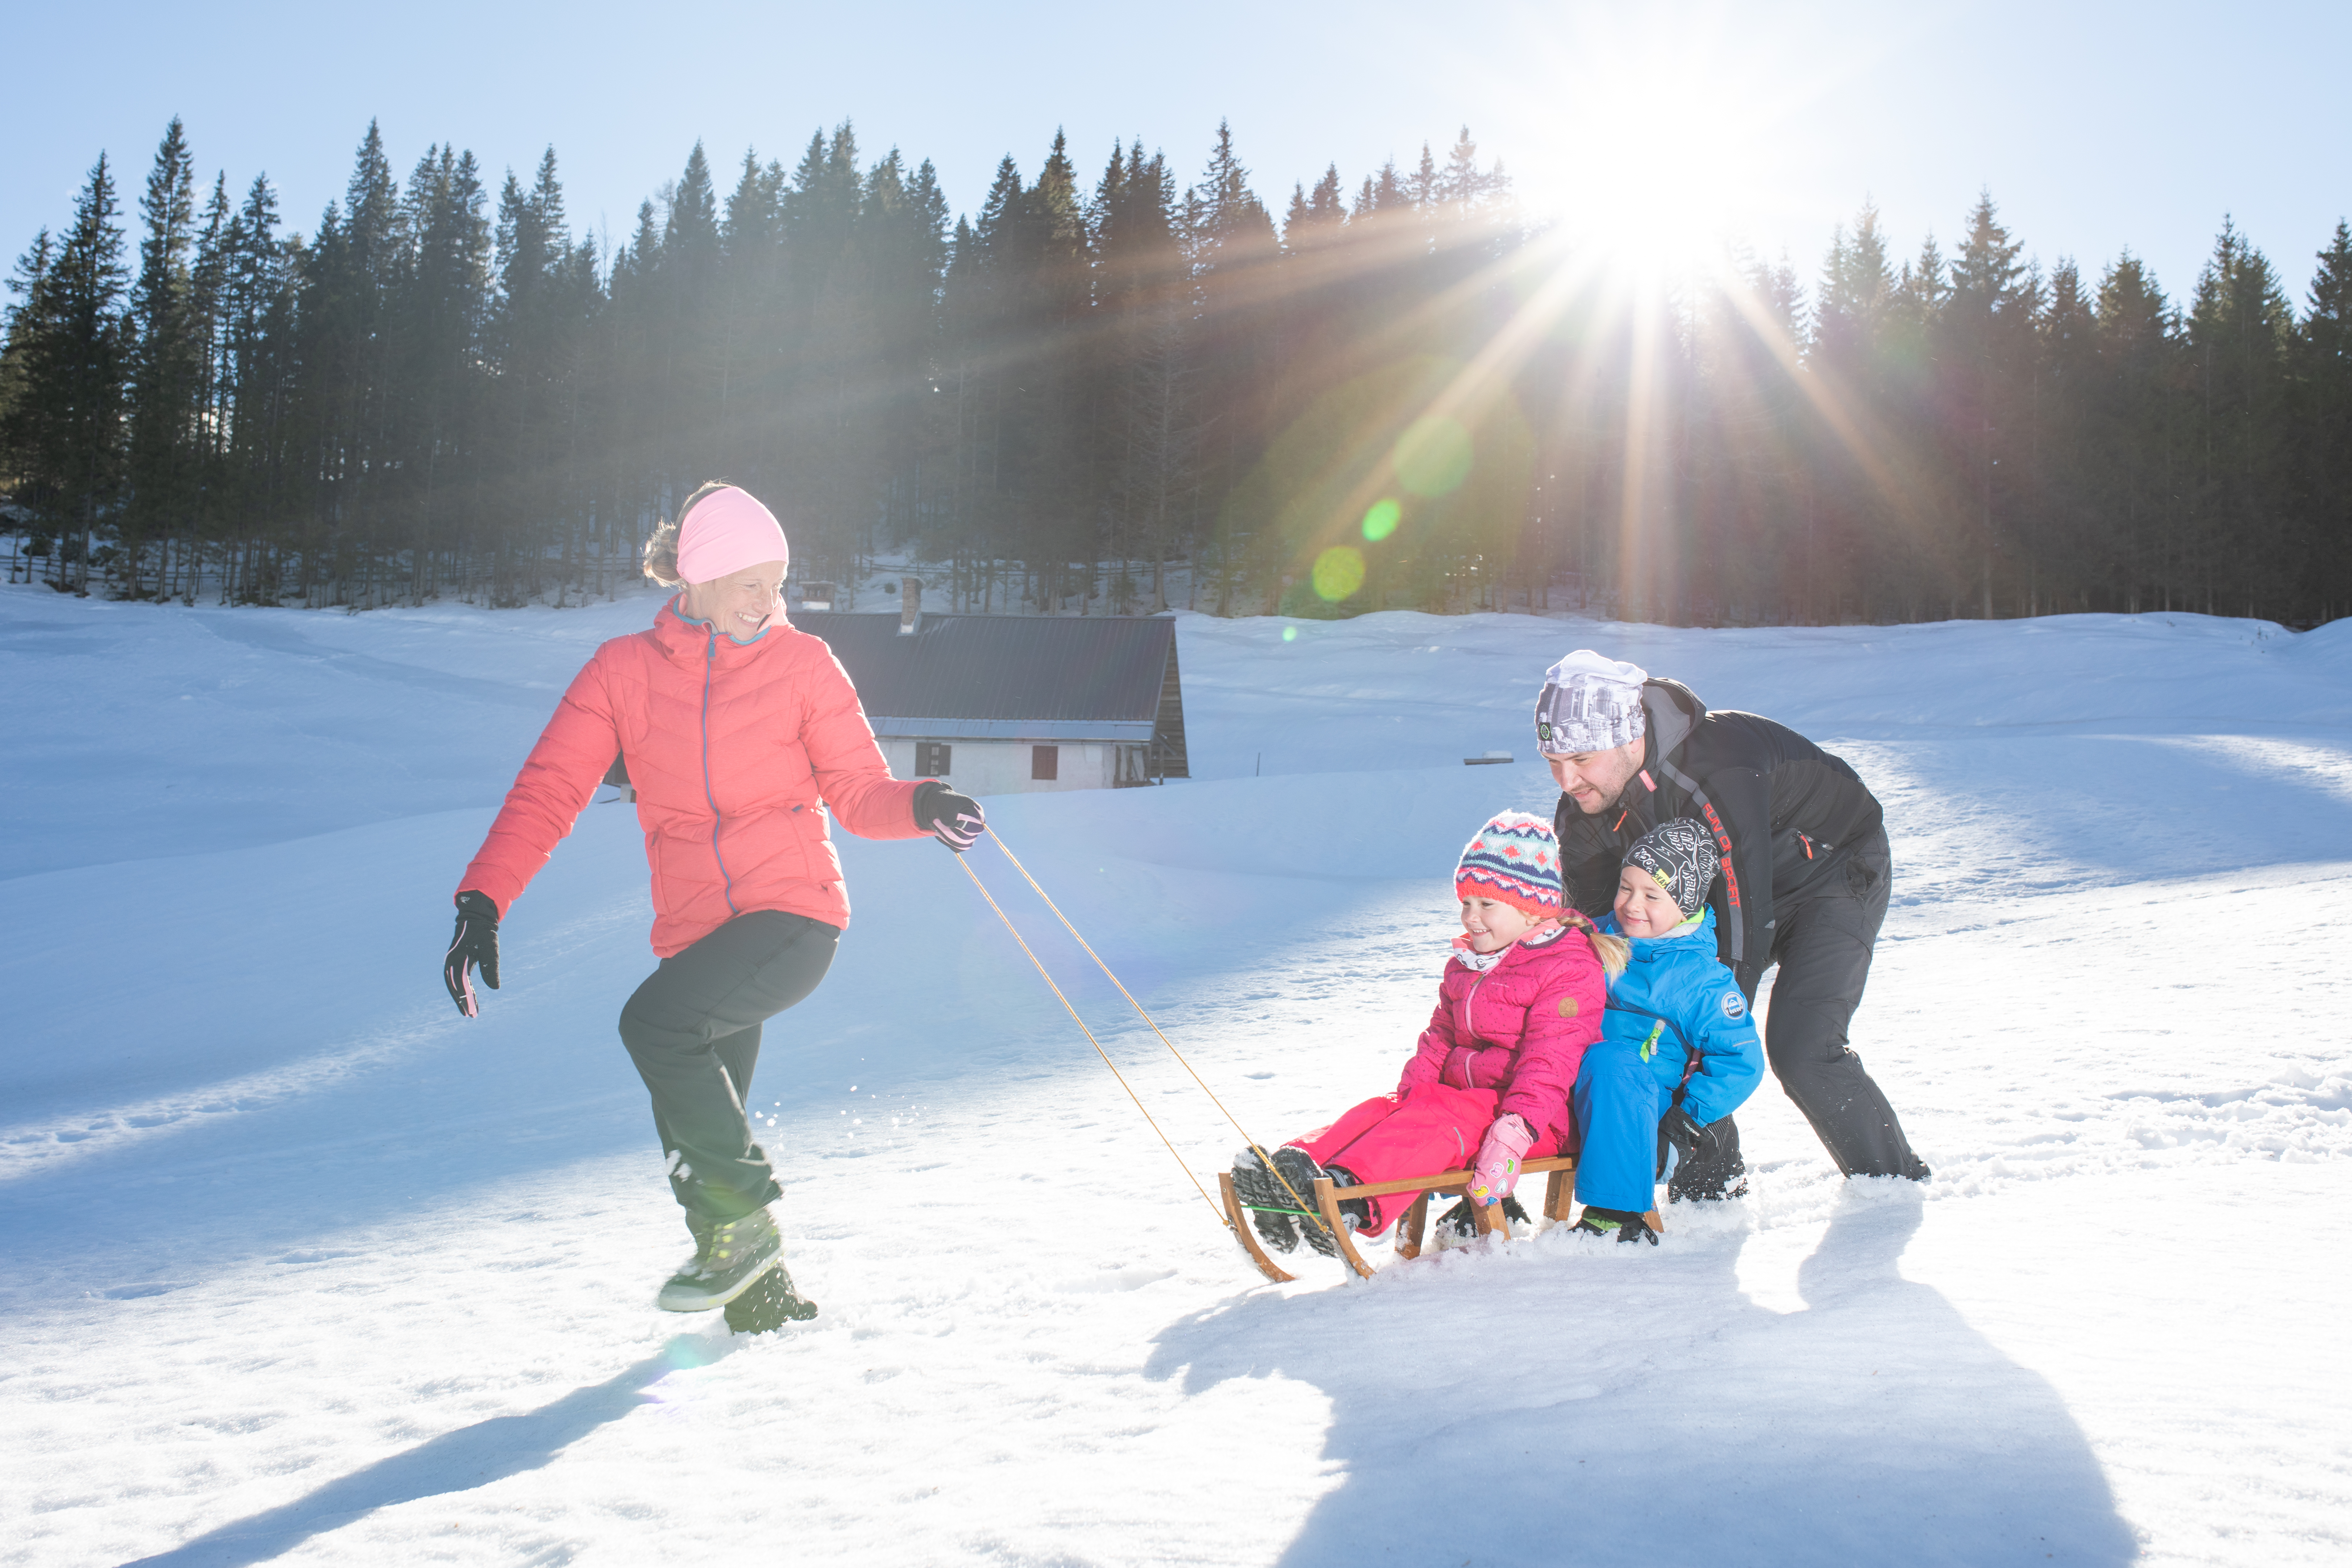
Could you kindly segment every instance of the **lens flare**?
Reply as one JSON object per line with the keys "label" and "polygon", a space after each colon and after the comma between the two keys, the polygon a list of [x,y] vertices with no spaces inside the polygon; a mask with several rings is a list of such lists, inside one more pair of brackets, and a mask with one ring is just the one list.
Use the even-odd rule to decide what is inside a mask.
{"label": "lens flare", "polygon": [[1294,626],[1284,627],[1281,638],[1283,642],[1287,643],[1295,641],[1297,637],[1297,628]]}
{"label": "lens flare", "polygon": [[1339,545],[1326,549],[1318,556],[1312,570],[1313,587],[1318,596],[1328,603],[1336,603],[1352,596],[1362,585],[1365,575],[1365,563],[1361,552],[1351,546]]}
{"label": "lens flare", "polygon": [[1442,497],[1459,488],[1468,476],[1473,465],[1472,441],[1468,429],[1455,419],[1437,415],[1414,421],[1396,440],[1392,456],[1400,482],[1408,492],[1428,500]]}
{"label": "lens flare", "polygon": [[1377,542],[1387,538],[1397,529],[1401,517],[1401,504],[1392,498],[1382,498],[1372,505],[1365,514],[1361,526],[1362,535],[1367,542]]}

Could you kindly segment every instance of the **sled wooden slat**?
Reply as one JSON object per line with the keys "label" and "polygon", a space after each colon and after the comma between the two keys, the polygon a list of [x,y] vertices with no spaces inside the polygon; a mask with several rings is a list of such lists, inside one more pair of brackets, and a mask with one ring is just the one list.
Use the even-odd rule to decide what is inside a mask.
{"label": "sled wooden slat", "polygon": [[[1430,1196],[1465,1196],[1475,1173],[1467,1170],[1447,1170],[1424,1176],[1339,1187],[1328,1178],[1318,1178],[1309,1199],[1334,1237],[1341,1256],[1358,1275],[1368,1278],[1376,1271],[1354,1245],[1354,1233],[1341,1222],[1339,1205],[1342,1201],[1413,1192],[1420,1195],[1399,1220],[1395,1253],[1400,1259],[1412,1259],[1423,1250]],[[1546,1174],[1548,1178],[1541,1211],[1543,1217],[1563,1224],[1573,1219],[1573,1173],[1578,1163],[1576,1155],[1563,1154],[1525,1161],[1522,1175]],[[1238,1239],[1259,1269],[1271,1280],[1285,1283],[1297,1278],[1279,1268],[1262,1247],[1227,1172],[1218,1177],[1226,1214]],[[1499,1204],[1472,1209],[1472,1218],[1479,1236],[1511,1236],[1510,1225]],[[1653,1233],[1664,1233],[1662,1212],[1654,1206],[1642,1217]]]}
{"label": "sled wooden slat", "polygon": [[[1433,1195],[1465,1196],[1475,1173],[1467,1170],[1450,1170],[1425,1176],[1339,1187],[1325,1177],[1315,1183],[1314,1203],[1346,1261],[1358,1275],[1369,1278],[1375,1270],[1354,1245],[1354,1233],[1341,1223],[1339,1205],[1342,1201],[1413,1192],[1421,1194],[1398,1223],[1397,1257],[1407,1260],[1420,1255],[1425,1233],[1428,1199]],[[1548,1174],[1542,1212],[1545,1217],[1562,1223],[1572,1218],[1572,1178],[1578,1161],[1572,1153],[1525,1161],[1522,1175]],[[1472,1219],[1480,1236],[1497,1235],[1510,1238],[1510,1224],[1500,1205],[1473,1207]],[[1643,1216],[1650,1229],[1662,1235],[1665,1227],[1660,1211],[1654,1207]]]}

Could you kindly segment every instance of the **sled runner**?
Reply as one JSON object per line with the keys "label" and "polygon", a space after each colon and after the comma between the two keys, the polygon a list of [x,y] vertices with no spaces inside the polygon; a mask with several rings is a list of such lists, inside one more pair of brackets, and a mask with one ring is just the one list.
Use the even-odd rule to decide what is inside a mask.
{"label": "sled runner", "polygon": [[[1425,1232],[1429,1197],[1466,1195],[1474,1173],[1465,1169],[1399,1180],[1339,1187],[1328,1178],[1316,1180],[1311,1199],[1345,1259],[1358,1275],[1368,1278],[1375,1272],[1355,1246],[1354,1232],[1341,1221],[1340,1202],[1415,1191],[1421,1194],[1400,1220],[1395,1250],[1401,1259],[1418,1257]],[[1521,1167],[1523,1174],[1549,1173],[1541,1215],[1562,1224],[1572,1218],[1572,1174],[1578,1160],[1574,1154],[1529,1159]],[[1261,1272],[1280,1283],[1296,1278],[1274,1263],[1264,1249],[1235,1190],[1231,1173],[1222,1173],[1219,1179],[1228,1225]],[[1509,1223],[1499,1204],[1470,1210],[1479,1235],[1510,1236]],[[1652,1231],[1664,1234],[1662,1213],[1654,1207],[1642,1217]]]}

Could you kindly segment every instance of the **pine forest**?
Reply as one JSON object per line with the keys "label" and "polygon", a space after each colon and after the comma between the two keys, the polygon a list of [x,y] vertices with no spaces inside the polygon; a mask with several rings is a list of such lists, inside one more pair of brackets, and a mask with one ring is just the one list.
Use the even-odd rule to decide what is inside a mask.
{"label": "pine forest", "polygon": [[556,154],[496,179],[454,146],[429,147],[403,180],[370,125],[342,198],[295,233],[267,178],[205,181],[176,119],[138,186],[101,155],[59,227],[37,234],[13,268],[0,366],[0,465],[16,579],[125,598],[324,606],[575,604],[631,582],[650,525],[707,479],[728,478],[768,500],[793,536],[793,578],[871,594],[887,561],[915,563],[936,607],[1001,613],[1350,615],[1375,608],[1572,610],[1683,625],[1819,624],[2181,609],[2312,625],[2352,609],[2352,232],[2337,223],[2299,300],[2261,247],[2226,221],[2188,292],[2169,296],[2138,258],[2037,263],[1985,192],[1945,237],[1897,238],[1864,205],[1812,268],[1738,254],[1668,286],[1611,267],[1612,238],[1522,211],[1508,174],[1463,132],[1444,153],[1261,195],[1226,125],[1192,168],[1134,142],[1080,154],[1057,137],[1031,174],[1008,154],[976,215],[952,216],[929,163],[862,153],[850,124],[814,135],[796,159],[714,167],[698,144],[624,237],[583,234],[567,216]]}

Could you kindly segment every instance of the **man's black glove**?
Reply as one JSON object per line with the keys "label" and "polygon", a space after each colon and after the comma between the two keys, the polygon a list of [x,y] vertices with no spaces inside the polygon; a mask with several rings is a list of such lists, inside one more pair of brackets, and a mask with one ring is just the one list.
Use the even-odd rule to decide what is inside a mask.
{"label": "man's black glove", "polygon": [[499,989],[498,931],[499,917],[496,905],[487,895],[470,889],[457,894],[455,934],[445,959],[444,981],[462,1016],[472,1017],[478,1016],[478,999],[467,973],[476,965],[490,989]]}
{"label": "man's black glove", "polygon": [[1670,1146],[1676,1152],[1680,1166],[1686,1168],[1703,1153],[1712,1155],[1718,1152],[1718,1139],[1713,1125],[1697,1123],[1686,1110],[1678,1105],[1668,1110],[1659,1123],[1658,1166],[1664,1169],[1666,1149]]}
{"label": "man's black glove", "polygon": [[943,844],[959,854],[973,846],[986,826],[983,811],[977,801],[952,790],[938,780],[922,780],[912,798],[914,822],[931,833]]}

